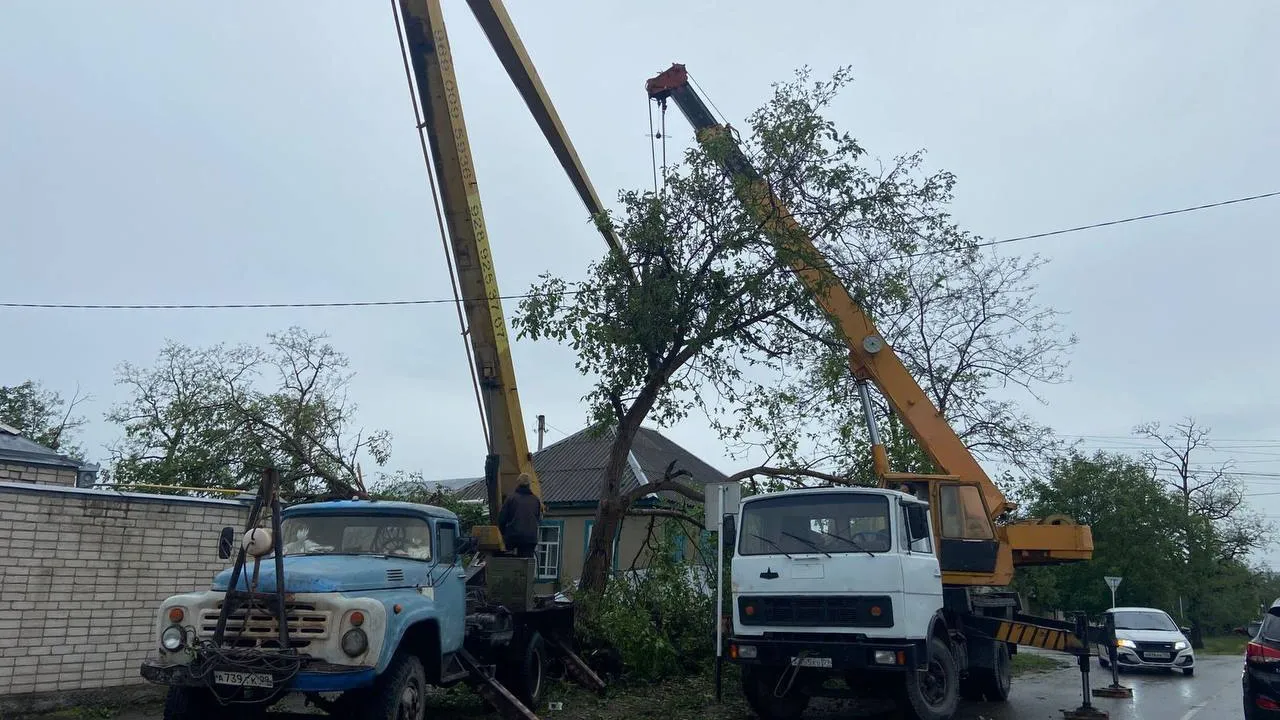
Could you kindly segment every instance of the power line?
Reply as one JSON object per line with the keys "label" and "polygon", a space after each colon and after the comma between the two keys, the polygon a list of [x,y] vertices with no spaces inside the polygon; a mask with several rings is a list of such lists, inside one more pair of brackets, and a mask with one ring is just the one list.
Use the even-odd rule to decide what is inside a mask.
{"label": "power line", "polygon": [[1280,190],[1251,196],[1237,198],[1178,209],[1159,212],[1057,230],[978,243],[975,247],[986,247],[1065,234],[1163,217],[1263,199],[1280,196]]}
{"label": "power line", "polygon": [[[259,303],[219,303],[121,304],[56,303],[0,302],[0,308],[23,309],[131,310],[246,309],[319,308],[413,306],[457,303],[458,299],[444,298],[402,300]],[[1280,191],[1261,194],[1153,213],[1050,231],[988,241],[957,248],[945,248],[902,255],[886,259],[891,261],[956,252],[1060,235],[1224,206],[1280,196]],[[470,300],[507,300],[539,297],[539,292],[486,298],[462,298],[463,303]],[[830,262],[832,266],[841,267],[859,265],[853,262]],[[565,291],[570,295],[579,291]],[[779,272],[791,272],[788,268]]]}

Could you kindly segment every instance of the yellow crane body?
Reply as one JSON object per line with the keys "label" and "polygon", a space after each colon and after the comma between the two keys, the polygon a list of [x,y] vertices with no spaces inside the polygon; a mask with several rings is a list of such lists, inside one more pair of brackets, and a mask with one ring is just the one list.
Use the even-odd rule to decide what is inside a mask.
{"label": "yellow crane body", "polygon": [[[865,381],[874,383],[941,474],[894,473],[889,470],[886,454],[871,423],[874,464],[882,486],[901,489],[928,499],[932,508],[944,584],[959,586],[1006,586],[1012,580],[1015,565],[1052,564],[1090,559],[1093,546],[1089,527],[1062,521],[1052,525],[1035,521],[1008,523],[1003,521],[1016,506],[1003,495],[833,271],[804,228],[783,205],[763,176],[753,167],[728,129],[717,121],[691,87],[685,67],[678,64],[645,84],[650,97],[660,102],[673,101],[695,128],[698,142],[718,161],[730,179],[741,202],[755,215],[760,226],[803,284],[807,287],[845,341],[850,369],[865,394]],[[869,408],[869,396],[863,395],[864,407]]]}

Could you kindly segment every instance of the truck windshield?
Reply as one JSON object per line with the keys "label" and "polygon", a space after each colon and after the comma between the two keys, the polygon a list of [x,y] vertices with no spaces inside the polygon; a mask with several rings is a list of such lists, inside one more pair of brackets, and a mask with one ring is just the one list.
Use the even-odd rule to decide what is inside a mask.
{"label": "truck windshield", "polygon": [[1178,631],[1179,629],[1165,613],[1157,611],[1116,611],[1114,615],[1116,629],[1131,630],[1143,630]]}
{"label": "truck windshield", "polygon": [[757,500],[744,504],[738,554],[745,555],[779,554],[888,552],[891,547],[889,504],[887,497],[871,494],[833,493],[789,496]]}
{"label": "truck windshield", "polygon": [[431,560],[430,526],[423,519],[403,516],[331,515],[322,515],[286,517],[282,523],[283,555],[357,554],[390,555],[422,560]]}

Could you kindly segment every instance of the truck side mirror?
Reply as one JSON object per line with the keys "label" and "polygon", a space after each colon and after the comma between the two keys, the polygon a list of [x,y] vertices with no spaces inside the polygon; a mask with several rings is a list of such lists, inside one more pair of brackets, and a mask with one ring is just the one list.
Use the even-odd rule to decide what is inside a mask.
{"label": "truck side mirror", "polygon": [[736,519],[734,515],[728,514],[723,515],[723,533],[722,542],[724,547],[727,551],[731,551],[736,544]]}
{"label": "truck side mirror", "polygon": [[225,526],[220,532],[218,547],[218,559],[226,559],[230,558],[234,544],[235,530],[230,526]]}

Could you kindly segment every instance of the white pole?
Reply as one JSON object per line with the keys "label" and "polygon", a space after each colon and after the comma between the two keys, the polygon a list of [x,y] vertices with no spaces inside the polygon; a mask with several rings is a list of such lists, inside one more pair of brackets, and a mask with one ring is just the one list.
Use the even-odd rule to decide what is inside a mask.
{"label": "white pole", "polygon": [[1112,586],[1111,591],[1112,600],[1111,607],[1113,610],[1116,606],[1116,588]]}
{"label": "white pole", "polygon": [[723,603],[722,599],[723,591],[724,527],[724,505],[727,488],[723,483],[718,488],[719,497],[718,508],[719,516],[717,520],[718,533],[717,538],[717,571],[716,602],[714,615],[716,632],[716,658],[722,657],[722,637],[723,629],[721,620]]}

